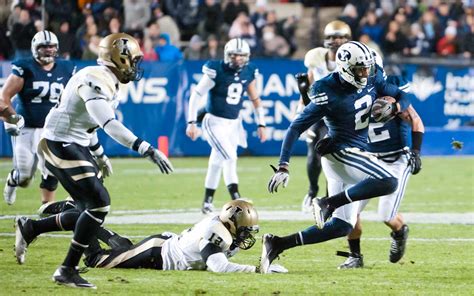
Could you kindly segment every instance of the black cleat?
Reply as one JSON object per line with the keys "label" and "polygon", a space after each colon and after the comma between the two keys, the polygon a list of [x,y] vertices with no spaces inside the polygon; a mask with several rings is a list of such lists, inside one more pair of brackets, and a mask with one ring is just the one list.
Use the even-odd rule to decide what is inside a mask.
{"label": "black cleat", "polygon": [[85,288],[96,289],[96,286],[90,283],[84,279],[80,276],[78,268],[64,266],[60,266],[53,275],[52,280],[58,284],[63,285],[70,287],[77,288]]}
{"label": "black cleat", "polygon": [[337,252],[337,255],[347,257],[346,261],[340,265],[339,264],[338,269],[350,269],[363,268],[364,265],[363,260],[363,256],[362,254],[358,254],[342,252]]}
{"label": "black cleat", "polygon": [[403,256],[405,252],[407,240],[408,239],[409,229],[407,225],[403,225],[401,229],[399,231],[395,232],[391,232],[392,241],[391,243],[389,259],[391,263],[397,263]]}
{"label": "black cleat", "polygon": [[313,198],[312,200],[313,208],[313,214],[315,222],[316,227],[320,229],[324,227],[325,222],[331,217],[335,209],[329,206],[323,197],[322,199],[317,198]]}
{"label": "black cleat", "polygon": [[53,202],[48,202],[42,205],[41,206],[37,211],[40,216],[41,217],[45,217],[58,214],[63,212],[69,209],[74,208],[76,207],[75,202],[72,200],[65,200],[61,201]]}
{"label": "black cleat", "polygon": [[277,258],[279,254],[283,252],[283,250],[282,249],[277,247],[275,243],[275,239],[279,237],[269,234],[264,234],[262,238],[262,252],[260,260],[260,272],[263,273],[267,273],[271,263]]}
{"label": "black cleat", "polygon": [[17,259],[18,264],[24,264],[26,257],[26,253],[28,245],[33,242],[36,237],[33,230],[32,221],[26,217],[16,217],[15,220],[15,255]]}

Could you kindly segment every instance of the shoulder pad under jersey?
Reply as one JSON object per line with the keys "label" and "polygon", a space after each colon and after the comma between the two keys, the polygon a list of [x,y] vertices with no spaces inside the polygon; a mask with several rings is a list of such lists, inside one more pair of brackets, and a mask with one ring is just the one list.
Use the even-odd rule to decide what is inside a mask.
{"label": "shoulder pad under jersey", "polygon": [[202,72],[207,75],[212,79],[214,80],[216,78],[218,69],[219,63],[218,61],[209,61],[205,63],[202,68]]}
{"label": "shoulder pad under jersey", "polygon": [[103,96],[108,99],[112,99],[116,92],[117,88],[117,84],[108,72],[100,67],[91,67],[85,69],[89,70],[84,74],[83,80],[83,84],[87,85],[93,89],[99,94]]}
{"label": "shoulder pad under jersey", "polygon": [[324,66],[326,65],[326,61],[325,57],[329,50],[329,49],[322,47],[317,47],[307,52],[304,59],[304,65],[308,68],[314,68]]}
{"label": "shoulder pad under jersey", "polygon": [[229,249],[233,241],[231,234],[225,226],[218,220],[213,220],[208,226],[206,230],[204,231],[203,238],[208,240],[212,243],[219,246],[224,251]]}

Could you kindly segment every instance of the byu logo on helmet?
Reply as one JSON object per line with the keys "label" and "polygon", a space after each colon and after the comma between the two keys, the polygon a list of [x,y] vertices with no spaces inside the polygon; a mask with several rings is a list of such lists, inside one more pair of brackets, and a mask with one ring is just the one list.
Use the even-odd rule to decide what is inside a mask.
{"label": "byu logo on helmet", "polygon": [[338,56],[339,60],[344,61],[348,61],[351,57],[351,56],[350,52],[346,50],[342,50],[342,51],[338,53]]}

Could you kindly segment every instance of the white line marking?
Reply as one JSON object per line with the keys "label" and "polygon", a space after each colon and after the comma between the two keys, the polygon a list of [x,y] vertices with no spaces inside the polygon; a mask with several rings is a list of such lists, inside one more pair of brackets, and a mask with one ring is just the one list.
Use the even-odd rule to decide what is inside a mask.
{"label": "white line marking", "polygon": [[[442,242],[452,242],[467,243],[474,242],[474,238],[414,238],[410,237],[408,241],[413,241],[425,243]],[[41,237],[56,238],[71,238],[73,234],[42,234]],[[363,237],[364,240],[377,241],[389,241],[391,237]],[[142,239],[149,236],[154,234],[150,234],[148,235],[122,235],[125,237],[132,239]],[[14,237],[16,233],[0,233],[0,237]],[[262,236],[256,236],[257,241]]]}
{"label": "white line marking", "polygon": [[[105,220],[106,224],[193,224],[201,220],[204,216],[199,209],[184,209],[170,210],[163,209],[152,211],[148,210],[140,211],[116,211],[107,216]],[[406,223],[433,224],[463,224],[474,225],[474,213],[417,213],[414,212],[410,213],[403,213]],[[313,224],[313,218],[311,213],[303,213],[299,211],[279,210],[265,210],[263,209],[258,211],[260,221],[307,221]],[[363,221],[380,221],[377,213],[366,211],[361,214]],[[16,216],[10,215],[0,216],[0,220],[12,219]],[[38,216],[30,216],[35,219]]]}

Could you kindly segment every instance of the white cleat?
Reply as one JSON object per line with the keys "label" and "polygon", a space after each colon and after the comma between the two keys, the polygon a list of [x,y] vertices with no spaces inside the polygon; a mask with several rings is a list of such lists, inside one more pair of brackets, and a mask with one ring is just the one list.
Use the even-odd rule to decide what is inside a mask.
{"label": "white cleat", "polygon": [[325,221],[324,216],[322,212],[322,209],[319,204],[319,199],[317,198],[313,198],[312,201],[312,210],[315,223],[316,227],[320,229],[321,229],[324,227]]}
{"label": "white cleat", "polygon": [[201,210],[203,214],[212,214],[214,211],[214,207],[212,203],[204,202],[202,206],[202,209]]}
{"label": "white cleat", "polygon": [[301,209],[302,212],[305,213],[311,213],[312,211],[312,203],[313,197],[308,194],[306,194],[302,202]]}
{"label": "white cleat", "polygon": [[21,229],[22,225],[26,222],[27,218],[25,217],[18,217],[16,218],[15,219],[15,255],[17,259],[18,264],[24,264],[26,257],[26,253],[28,245],[21,231]]}
{"label": "white cleat", "polygon": [[15,203],[16,199],[16,186],[12,186],[8,184],[10,184],[11,172],[9,175],[8,173],[7,181],[5,185],[3,193],[5,202],[9,205],[11,205]]}

